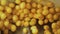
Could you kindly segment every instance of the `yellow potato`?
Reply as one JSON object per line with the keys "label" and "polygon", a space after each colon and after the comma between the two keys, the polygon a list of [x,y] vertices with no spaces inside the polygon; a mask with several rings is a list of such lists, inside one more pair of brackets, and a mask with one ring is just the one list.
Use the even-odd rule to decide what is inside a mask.
{"label": "yellow potato", "polygon": [[49,26],[48,25],[44,25],[44,30],[49,30]]}
{"label": "yellow potato", "polygon": [[56,12],[60,13],[58,12],[60,12],[60,8],[58,7],[55,8]]}
{"label": "yellow potato", "polygon": [[19,4],[18,6],[17,4],[15,7],[16,10],[19,10],[20,8]]}
{"label": "yellow potato", "polygon": [[47,10],[43,10],[42,14],[45,16],[49,14],[49,11]]}
{"label": "yellow potato", "polygon": [[58,14],[54,14],[53,17],[54,20],[58,20],[59,17]]}
{"label": "yellow potato", "polygon": [[41,9],[37,9],[36,13],[38,13],[39,14],[40,13],[41,15],[43,10]]}
{"label": "yellow potato", "polygon": [[37,3],[33,2],[32,4],[32,8],[36,8],[37,7]]}
{"label": "yellow potato", "polygon": [[53,19],[49,19],[49,22],[52,23],[55,21]]}
{"label": "yellow potato", "polygon": [[39,9],[41,9],[42,8],[42,4],[38,4],[37,7]]}
{"label": "yellow potato", "polygon": [[4,28],[3,27],[3,21],[0,21],[0,29]]}
{"label": "yellow potato", "polygon": [[15,6],[15,4],[13,3],[9,3],[9,7],[14,8]]}
{"label": "yellow potato", "polygon": [[33,15],[33,13],[29,13],[29,17],[32,18],[33,18],[34,13]]}
{"label": "yellow potato", "polygon": [[27,3],[31,3],[32,0],[28,0],[30,1],[26,0]]}
{"label": "yellow potato", "polygon": [[12,13],[12,8],[8,7],[5,8],[5,9],[7,13]]}
{"label": "yellow potato", "polygon": [[30,19],[31,18],[27,17],[23,20],[28,21],[30,21]]}
{"label": "yellow potato", "polygon": [[45,32],[44,30],[44,34],[53,34],[48,30],[46,30]]}
{"label": "yellow potato", "polygon": [[29,3],[27,3],[26,6],[27,9],[31,9],[31,4]]}
{"label": "yellow potato", "polygon": [[21,9],[24,9],[26,5],[25,2],[21,2],[21,4],[19,5]]}
{"label": "yellow potato", "polygon": [[16,4],[20,4],[21,2],[21,0],[15,0],[15,2]]}
{"label": "yellow potato", "polygon": [[1,5],[5,6],[7,4],[7,0],[1,0],[0,3],[1,1]]}
{"label": "yellow potato", "polygon": [[10,28],[12,32],[15,32],[17,28],[16,26],[12,24]]}
{"label": "yellow potato", "polygon": [[32,19],[29,24],[32,26],[36,24],[36,19]]}
{"label": "yellow potato", "polygon": [[48,6],[44,5],[43,10],[48,10]]}
{"label": "yellow potato", "polygon": [[4,26],[7,27],[9,27],[9,21],[7,20],[4,21]]}
{"label": "yellow potato", "polygon": [[36,13],[36,9],[31,9],[31,13]]}
{"label": "yellow potato", "polygon": [[55,14],[55,12],[54,8],[50,8],[49,11],[51,14]]}
{"label": "yellow potato", "polygon": [[49,20],[48,19],[44,19],[44,23],[47,24]]}
{"label": "yellow potato", "polygon": [[17,15],[13,15],[12,19],[15,23],[18,19],[18,16]]}
{"label": "yellow potato", "polygon": [[23,28],[23,33],[26,34],[28,33],[28,29],[27,28]]}
{"label": "yellow potato", "polygon": [[60,34],[60,29],[59,30],[58,28],[57,33]]}
{"label": "yellow potato", "polygon": [[19,26],[17,27],[21,26],[21,21],[19,20],[15,23],[17,25],[15,26]]}
{"label": "yellow potato", "polygon": [[60,28],[60,21],[57,21],[58,28]]}
{"label": "yellow potato", "polygon": [[35,26],[31,26],[31,30],[36,29],[38,28]]}
{"label": "yellow potato", "polygon": [[53,18],[53,15],[52,14],[48,14],[46,17],[46,18],[51,19]]}
{"label": "yellow potato", "polygon": [[44,24],[43,20],[39,20],[38,23],[39,25],[43,25]]}
{"label": "yellow potato", "polygon": [[23,25],[26,27],[30,26],[29,25],[29,22],[27,21],[25,21]]}
{"label": "yellow potato", "polygon": [[50,1],[45,4],[49,7],[54,7],[54,6],[53,2]]}
{"label": "yellow potato", "polygon": [[1,13],[1,20],[7,19],[5,18],[7,17],[5,13]]}
{"label": "yellow potato", "polygon": [[0,6],[0,11],[4,10],[4,7],[2,6]]}
{"label": "yellow potato", "polygon": [[52,23],[51,27],[53,28],[51,29],[57,29],[57,24],[56,23]]}

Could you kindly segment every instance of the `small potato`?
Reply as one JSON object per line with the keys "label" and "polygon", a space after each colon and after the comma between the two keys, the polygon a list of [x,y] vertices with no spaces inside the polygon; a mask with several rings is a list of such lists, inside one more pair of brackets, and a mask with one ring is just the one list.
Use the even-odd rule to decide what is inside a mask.
{"label": "small potato", "polygon": [[60,21],[57,21],[57,24],[60,29]]}
{"label": "small potato", "polygon": [[24,20],[29,22],[30,20],[29,16],[28,18],[27,16]]}
{"label": "small potato", "polygon": [[29,22],[27,20],[26,23],[25,21],[23,25],[26,27],[30,26],[29,25]]}
{"label": "small potato", "polygon": [[18,19],[18,16],[17,15],[13,15],[12,19],[15,23]]}
{"label": "small potato", "polygon": [[31,4],[29,3],[27,3],[26,6],[27,9],[31,9]]}
{"label": "small potato", "polygon": [[53,34],[48,30],[46,30],[45,32],[44,30],[44,34]]}
{"label": "small potato", "polygon": [[49,7],[54,7],[54,6],[53,2],[50,1],[45,4]]}
{"label": "small potato", "polygon": [[34,9],[31,9],[31,13],[36,13],[36,9],[32,8]]}
{"label": "small potato", "polygon": [[55,12],[54,8],[50,8],[49,11],[51,14],[55,14]]}
{"label": "small potato", "polygon": [[15,0],[15,2],[16,4],[20,4],[21,2],[21,0]]}
{"label": "small potato", "polygon": [[48,25],[44,25],[44,30],[49,30],[49,26]]}
{"label": "small potato", "polygon": [[39,20],[38,23],[39,25],[43,25],[44,24],[43,20]]}
{"label": "small potato", "polygon": [[48,14],[46,17],[46,18],[51,19],[53,18],[53,15],[52,14]]}
{"label": "small potato", "polygon": [[7,9],[5,9],[7,13],[12,13],[12,8],[8,7],[5,8]]}
{"label": "small potato", "polygon": [[5,18],[7,17],[5,13],[1,13],[1,20],[7,19]]}
{"label": "small potato", "polygon": [[17,27],[21,26],[21,21],[19,20],[15,23],[17,25],[15,26],[19,26]]}
{"label": "small potato", "polygon": [[26,3],[25,2],[21,2],[21,4],[19,5],[21,9],[24,9],[26,5]]}
{"label": "small potato", "polygon": [[16,10],[19,10],[20,8],[19,4],[18,6],[17,4],[15,7]]}
{"label": "small potato", "polygon": [[44,23],[47,24],[49,20],[48,19],[44,19]]}
{"label": "small potato", "polygon": [[2,6],[5,6],[7,4],[7,0],[2,0],[0,1]]}
{"label": "small potato", "polygon": [[28,9],[24,9],[23,13],[26,14],[30,13],[29,12],[29,10]]}
{"label": "small potato", "polygon": [[9,7],[14,8],[15,6],[15,4],[13,3],[9,3]]}
{"label": "small potato", "polygon": [[56,23],[52,23],[51,27],[53,28],[51,29],[57,29],[57,24]]}
{"label": "small potato", "polygon": [[31,29],[31,30],[36,29],[38,28],[36,26],[32,26]]}
{"label": "small potato", "polygon": [[42,4],[38,4],[37,7],[38,9],[42,8]]}
{"label": "small potato", "polygon": [[59,17],[58,14],[54,14],[53,17],[54,20],[58,20]]}
{"label": "small potato", "polygon": [[5,20],[4,22],[4,26],[7,27],[8,27],[10,22],[8,21],[10,20]]}
{"label": "small potato", "polygon": [[32,8],[36,8],[37,7],[37,3],[33,2],[32,4]]}
{"label": "small potato", "polygon": [[4,28],[3,27],[3,21],[0,21],[0,29]]}
{"label": "small potato", "polygon": [[10,28],[12,32],[15,32],[17,28],[16,26],[12,24]]}
{"label": "small potato", "polygon": [[32,26],[36,24],[36,19],[32,19],[29,24]]}
{"label": "small potato", "polygon": [[55,21],[53,19],[49,19],[49,22],[52,23]]}
{"label": "small potato", "polygon": [[33,15],[33,13],[29,13],[29,18],[33,18],[34,13]]}
{"label": "small potato", "polygon": [[60,34],[60,29],[59,30],[58,28],[57,33]]}
{"label": "small potato", "polygon": [[4,7],[2,6],[0,6],[0,11],[3,11],[4,9]]}
{"label": "small potato", "polygon": [[26,34],[28,33],[28,29],[27,28],[23,28],[23,33]]}
{"label": "small potato", "polygon": [[58,12],[60,12],[60,8],[57,7],[55,8],[56,12],[60,13]]}
{"label": "small potato", "polygon": [[30,1],[26,0],[27,3],[31,3],[32,0],[28,0]]}
{"label": "small potato", "polygon": [[45,5],[43,8],[43,10],[48,10],[48,6]]}
{"label": "small potato", "polygon": [[49,11],[47,10],[43,10],[42,14],[45,16],[49,14]]}
{"label": "small potato", "polygon": [[37,9],[36,13],[38,13],[39,14],[40,13],[41,15],[43,10],[41,9]]}

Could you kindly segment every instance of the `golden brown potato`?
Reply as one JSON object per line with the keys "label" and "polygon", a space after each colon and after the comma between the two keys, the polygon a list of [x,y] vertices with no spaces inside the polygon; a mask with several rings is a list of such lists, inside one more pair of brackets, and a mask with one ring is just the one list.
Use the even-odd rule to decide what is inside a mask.
{"label": "golden brown potato", "polygon": [[27,28],[23,28],[23,33],[26,34],[28,33],[28,29]]}
{"label": "golden brown potato", "polygon": [[31,9],[31,4],[29,3],[27,3],[26,6],[27,9]]}
{"label": "golden brown potato", "polygon": [[4,7],[2,6],[0,6],[0,11],[4,10]]}
{"label": "golden brown potato", "polygon": [[16,26],[12,24],[10,27],[10,30],[13,32],[15,32],[17,28]]}
{"label": "golden brown potato", "polygon": [[36,19],[32,19],[29,24],[31,25],[29,26],[32,26],[36,24]]}
{"label": "golden brown potato", "polygon": [[57,29],[57,24],[56,23],[52,23],[51,27],[53,28],[51,29]]}
{"label": "golden brown potato", "polygon": [[4,28],[3,27],[3,23],[4,25],[3,21],[0,21],[0,29]]}
{"label": "golden brown potato", "polygon": [[32,0],[28,0],[30,1],[26,0],[27,3],[31,3]]}
{"label": "golden brown potato", "polygon": [[57,33],[60,34],[60,29],[59,30],[58,28]]}
{"label": "golden brown potato", "polygon": [[22,9],[24,9],[26,5],[25,2],[21,2],[20,7]]}
{"label": "golden brown potato", "polygon": [[49,30],[49,26],[48,25],[44,25],[44,30]]}
{"label": "golden brown potato", "polygon": [[28,21],[30,21],[30,19],[31,18],[27,17],[23,20]]}
{"label": "golden brown potato", "polygon": [[50,8],[49,11],[51,14],[55,14],[55,12],[54,8]]}
{"label": "golden brown potato", "polygon": [[44,34],[53,34],[48,30],[46,30],[45,32],[44,30]]}
{"label": "golden brown potato", "polygon": [[36,9],[32,8],[34,9],[31,9],[31,13],[36,13]]}
{"label": "golden brown potato", "polygon": [[9,3],[9,7],[14,8],[15,6],[15,4],[13,3]]}
{"label": "golden brown potato", "polygon": [[20,4],[21,2],[21,0],[15,0],[15,2],[16,4]]}
{"label": "golden brown potato", "polygon": [[44,23],[47,24],[49,20],[48,19],[44,19]]}
{"label": "golden brown potato", "polygon": [[43,20],[39,20],[38,23],[39,25],[43,25],[44,24]]}
{"label": "golden brown potato", "polygon": [[17,27],[21,26],[21,21],[19,20],[15,23],[17,25],[15,26],[19,26]]}
{"label": "golden brown potato", "polygon": [[36,8],[37,7],[37,3],[33,2],[32,4],[32,8]]}
{"label": "golden brown potato", "polygon": [[37,7],[39,9],[41,9],[42,8],[42,4],[38,4]]}
{"label": "golden brown potato", "polygon": [[27,21],[26,21],[22,24],[26,27],[30,26],[29,25],[29,22]]}
{"label": "golden brown potato", "polygon": [[4,32],[4,34],[8,34],[8,29],[5,29]]}
{"label": "golden brown potato", "polygon": [[60,8],[58,7],[55,8],[56,12],[60,13],[58,12],[60,12]]}
{"label": "golden brown potato", "polygon": [[31,26],[31,30],[36,29],[38,28],[35,26]]}
{"label": "golden brown potato", "polygon": [[4,22],[4,26],[7,27],[9,27],[9,22],[10,24],[9,20],[5,20]]}
{"label": "golden brown potato", "polygon": [[47,10],[43,10],[42,14],[45,16],[49,14],[49,11]]}
{"label": "golden brown potato", "polygon": [[15,23],[18,19],[18,16],[17,15],[13,15],[12,18],[12,19]]}
{"label": "golden brown potato", "polygon": [[19,10],[20,8],[19,4],[18,6],[17,4],[15,7],[16,10]]}
{"label": "golden brown potato", "polygon": [[53,19],[49,19],[49,22],[52,23],[55,21]]}
{"label": "golden brown potato", "polygon": [[58,20],[59,17],[58,14],[54,14],[53,17],[54,20]]}

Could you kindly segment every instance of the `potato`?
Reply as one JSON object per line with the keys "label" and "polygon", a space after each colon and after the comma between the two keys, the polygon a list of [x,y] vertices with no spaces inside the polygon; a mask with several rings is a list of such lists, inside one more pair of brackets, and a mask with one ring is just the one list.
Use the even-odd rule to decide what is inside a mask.
{"label": "potato", "polygon": [[4,9],[4,7],[2,6],[0,6],[0,11],[3,11]]}
{"label": "potato", "polygon": [[31,9],[31,4],[29,3],[27,3],[26,6],[27,9]]}
{"label": "potato", "polygon": [[46,30],[45,32],[44,30],[44,34],[53,34],[48,30]]}
{"label": "potato", "polygon": [[60,29],[59,30],[58,28],[57,33],[60,34]]}
{"label": "potato", "polygon": [[60,13],[58,12],[60,12],[60,8],[58,7],[55,8],[56,12]]}
{"label": "potato", "polygon": [[5,29],[4,32],[4,34],[8,34],[9,30],[8,32],[8,29]]}
{"label": "potato", "polygon": [[39,20],[38,23],[39,25],[43,25],[44,24],[43,20]]}
{"label": "potato", "polygon": [[38,28],[35,26],[31,26],[31,30],[36,29]]}
{"label": "potato", "polygon": [[21,2],[21,0],[15,0],[15,2],[16,4],[20,4]]}
{"label": "potato", "polygon": [[31,18],[27,17],[23,20],[28,21],[30,21],[30,19]]}
{"label": "potato", "polygon": [[21,4],[19,5],[21,9],[24,9],[26,5],[26,3],[25,2],[21,2]]}
{"label": "potato", "polygon": [[32,8],[34,9],[31,9],[31,13],[36,13],[36,9]]}
{"label": "potato", "polygon": [[17,25],[15,26],[19,26],[17,27],[21,26],[21,21],[19,20],[15,23]]}
{"label": "potato", "polygon": [[23,28],[23,33],[26,34],[28,33],[28,29],[27,28]]}
{"label": "potato", "polygon": [[41,9],[37,9],[36,13],[38,13],[39,14],[40,13],[41,15],[43,10]]}
{"label": "potato", "polygon": [[3,21],[0,21],[0,29],[4,28],[3,27]]}
{"label": "potato", "polygon": [[44,19],[44,23],[47,24],[49,20],[48,19]]}
{"label": "potato", "polygon": [[42,8],[42,4],[37,4],[37,8],[40,9]]}
{"label": "potato", "polygon": [[9,7],[14,8],[15,6],[15,4],[13,3],[9,3]]}
{"label": "potato", "polygon": [[52,23],[54,22],[54,19],[49,19],[49,22]]}
{"label": "potato", "polygon": [[32,8],[36,8],[37,7],[37,3],[34,2],[30,5],[32,5]]}
{"label": "potato", "polygon": [[28,0],[30,1],[26,0],[27,3],[31,3],[32,0]]}
{"label": "potato", "polygon": [[19,10],[20,8],[19,4],[18,6],[17,4],[15,7],[16,10]]}
{"label": "potato", "polygon": [[10,28],[11,31],[14,32],[16,31],[17,27],[16,26],[12,24]]}
{"label": "potato", "polygon": [[44,25],[44,30],[49,30],[49,26],[48,25]]}

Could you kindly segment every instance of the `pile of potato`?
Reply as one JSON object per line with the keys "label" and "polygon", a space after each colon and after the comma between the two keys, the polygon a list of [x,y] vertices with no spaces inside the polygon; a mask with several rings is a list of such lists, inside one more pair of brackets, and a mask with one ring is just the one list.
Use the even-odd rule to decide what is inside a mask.
{"label": "pile of potato", "polygon": [[[17,27],[25,27],[23,29],[23,33],[26,34],[28,33],[28,29],[26,27],[32,26],[30,28],[30,29],[32,33],[33,34],[38,34],[39,31],[36,25],[37,24],[41,25],[44,29],[44,34],[52,34],[50,31],[50,27],[46,24],[51,23],[52,32],[55,34],[60,34],[60,8],[59,7],[55,7],[54,3],[50,2],[50,1],[45,4],[45,5],[41,3],[36,3],[35,1],[29,0],[16,0],[13,2],[11,2],[7,3],[7,0],[1,0],[0,3],[0,30],[5,32],[4,33],[4,34],[8,34],[8,32],[9,30],[13,32],[15,32],[17,29]],[[38,22],[37,23],[37,21],[38,21]],[[45,26],[42,26],[43,25]]]}

